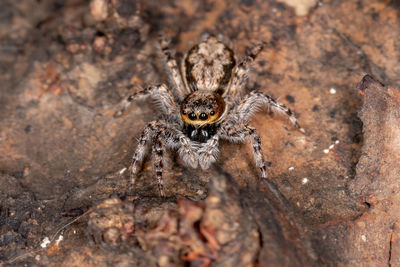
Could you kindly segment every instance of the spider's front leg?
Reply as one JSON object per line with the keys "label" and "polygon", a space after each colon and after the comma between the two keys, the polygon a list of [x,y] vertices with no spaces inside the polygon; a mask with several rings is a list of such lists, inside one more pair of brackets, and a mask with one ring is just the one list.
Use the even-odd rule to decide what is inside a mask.
{"label": "spider's front leg", "polygon": [[135,185],[135,180],[138,172],[139,166],[146,154],[147,146],[150,140],[152,143],[152,148],[153,164],[157,180],[159,191],[161,196],[164,197],[165,195],[163,185],[163,179],[162,175],[163,169],[163,155],[164,149],[163,142],[164,144],[165,133],[167,129],[164,124],[160,121],[153,121],[147,125],[143,131],[141,136],[137,147],[132,159],[131,168],[131,183]]}
{"label": "spider's front leg", "polygon": [[134,185],[139,168],[139,165],[143,160],[146,155],[147,147],[149,143],[152,143],[152,148],[153,164],[158,184],[159,191],[161,196],[165,196],[163,184],[163,155],[165,149],[174,148],[178,148],[183,155],[185,162],[189,163],[193,168],[197,167],[197,156],[187,141],[185,136],[178,130],[163,120],[151,122],[146,126],[142,133],[138,144],[132,159],[131,168],[131,181]]}
{"label": "spider's front leg", "polygon": [[148,143],[151,141],[152,137],[159,127],[159,125],[156,120],[148,124],[143,131],[139,140],[139,142],[135,151],[132,158],[131,169],[131,183],[135,185],[135,181],[138,171],[139,165],[145,157]]}
{"label": "spider's front leg", "polygon": [[154,142],[152,146],[153,164],[156,175],[158,186],[158,187],[161,197],[165,197],[165,195],[163,183],[164,183],[163,178],[163,153],[164,153],[162,137],[162,132],[160,132],[154,137]]}
{"label": "spider's front leg", "polygon": [[264,107],[268,108],[274,112],[286,115],[289,119],[292,124],[303,133],[306,131],[302,128],[301,128],[296,118],[291,110],[284,105],[276,102],[272,97],[263,93],[257,92],[251,92],[241,101],[237,107],[234,112],[240,121],[244,121],[245,122],[249,121],[252,115]]}
{"label": "spider's front leg", "polygon": [[165,114],[172,114],[177,111],[177,106],[175,102],[173,97],[164,83],[159,85],[153,85],[138,91],[126,97],[120,104],[121,108],[116,112],[115,111],[114,117],[119,117],[126,111],[133,101],[139,98],[144,97],[151,96],[156,102],[161,109]]}
{"label": "spider's front leg", "polygon": [[263,180],[268,178],[267,173],[266,164],[264,160],[264,157],[262,152],[261,141],[260,137],[255,128],[246,125],[240,124],[236,124],[232,122],[231,123],[227,122],[222,128],[220,133],[220,137],[224,139],[228,140],[232,142],[243,142],[247,139],[249,140],[252,147],[253,155],[257,168],[259,168],[260,176]]}

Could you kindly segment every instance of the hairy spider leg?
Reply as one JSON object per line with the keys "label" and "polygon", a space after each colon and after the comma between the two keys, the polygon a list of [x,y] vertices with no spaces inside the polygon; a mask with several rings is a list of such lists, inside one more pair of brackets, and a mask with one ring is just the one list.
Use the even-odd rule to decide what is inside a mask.
{"label": "hairy spider leg", "polygon": [[276,102],[272,97],[266,94],[258,92],[251,92],[243,98],[237,107],[235,111],[236,115],[238,116],[240,121],[246,122],[250,120],[251,116],[256,112],[265,107],[269,108],[273,112],[286,115],[289,119],[293,126],[303,133],[305,133],[305,129],[301,128],[296,118],[291,110],[284,105]]}
{"label": "hairy spider leg", "polygon": [[172,55],[171,51],[168,46],[168,42],[162,37],[160,37],[160,43],[161,49],[166,59],[166,63],[172,78],[172,80],[175,86],[176,91],[176,95],[180,101],[181,100],[187,95],[191,92],[187,90],[187,89],[183,82],[181,74],[179,68],[175,59]]}
{"label": "hairy spider leg", "polygon": [[133,155],[131,165],[131,183],[135,185],[135,181],[138,171],[139,164],[141,163],[145,156],[147,151],[147,145],[148,143],[151,139],[158,126],[157,122],[153,121],[148,124],[143,131],[139,140],[139,142]]}
{"label": "hairy spider leg", "polygon": [[158,187],[161,197],[165,197],[163,175],[163,152],[164,154],[163,145],[162,132],[160,132],[155,136],[154,141],[152,147],[153,162],[154,170],[155,170]]}
{"label": "hairy spider leg", "polygon": [[261,179],[268,179],[266,165],[262,151],[261,143],[261,139],[255,128],[247,125],[241,124],[233,124],[229,123],[229,124],[222,125],[220,137],[229,141],[234,142],[244,142],[245,140],[249,140],[252,147],[253,154],[256,164],[256,166],[259,170]]}
{"label": "hairy spider leg", "polygon": [[190,145],[187,137],[177,130],[168,125],[166,121],[151,121],[144,129],[139,140],[139,142],[132,158],[131,169],[131,183],[135,185],[135,180],[139,169],[139,165],[143,160],[147,152],[147,145],[152,142],[152,147],[153,163],[156,174],[160,195],[165,196],[163,185],[163,153],[165,149],[173,148],[177,148],[182,159],[194,168],[196,168],[198,163],[196,154]]}
{"label": "hairy spider leg", "polygon": [[248,54],[243,58],[239,64],[235,67],[231,83],[229,88],[228,93],[234,97],[243,93],[246,82],[248,77],[248,73],[251,65],[262,50],[264,46],[264,44],[258,44],[253,47],[252,48]]}
{"label": "hairy spider leg", "polygon": [[143,97],[147,97],[149,96],[153,98],[155,102],[162,112],[168,115],[175,113],[177,110],[177,106],[175,102],[173,97],[165,84],[158,84],[160,85],[155,85],[147,87],[127,96],[121,103],[119,106],[121,107],[114,115],[114,117],[118,117],[122,115],[129,107],[133,101],[139,98]]}

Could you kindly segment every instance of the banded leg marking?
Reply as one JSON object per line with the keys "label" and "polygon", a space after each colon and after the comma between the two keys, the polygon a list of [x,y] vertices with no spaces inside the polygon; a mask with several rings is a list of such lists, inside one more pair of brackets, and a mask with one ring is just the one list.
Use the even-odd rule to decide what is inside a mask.
{"label": "banded leg marking", "polygon": [[153,160],[153,164],[156,175],[157,183],[158,183],[158,187],[161,197],[165,197],[164,187],[163,182],[164,184],[163,177],[163,147],[161,133],[160,133],[154,138],[154,142],[152,148]]}
{"label": "banded leg marking", "polygon": [[253,155],[256,165],[259,170],[261,179],[267,179],[267,170],[262,151],[261,143],[261,139],[255,128],[246,125],[241,124],[237,125],[233,125],[227,126],[226,124],[220,137],[229,140],[233,142],[243,142],[248,138],[252,147]]}
{"label": "banded leg marking", "polygon": [[141,97],[145,97],[150,96],[157,101],[163,112],[167,114],[171,114],[176,112],[177,107],[173,97],[165,84],[158,84],[160,85],[155,85],[147,87],[127,96],[120,104],[122,106],[116,113],[115,111],[114,117],[120,117],[129,107],[133,101]]}
{"label": "banded leg marking", "polygon": [[152,133],[155,131],[155,127],[156,123],[152,122],[147,125],[143,131],[139,140],[139,142],[133,156],[131,166],[131,183],[135,185],[135,181],[137,174],[139,165],[145,156],[146,154],[146,146],[148,142],[151,138]]}
{"label": "banded leg marking", "polygon": [[229,93],[235,96],[241,93],[246,82],[248,77],[247,73],[249,72],[249,69],[251,65],[262,50],[264,46],[264,44],[259,44],[254,46],[251,50],[246,56],[236,67],[233,74],[233,78],[230,86]]}
{"label": "banded leg marking", "polygon": [[266,162],[265,164],[263,153],[262,155],[261,139],[255,128],[247,126],[246,128],[247,130],[247,134],[250,140],[253,150],[254,160],[255,158],[256,163],[256,167],[258,167],[260,172],[260,175],[262,179],[268,179],[267,175]]}
{"label": "banded leg marking", "polygon": [[277,113],[284,114],[288,117],[293,126],[300,130],[301,132],[305,132],[303,128],[301,128],[296,118],[293,113],[289,108],[282,104],[278,103],[270,96],[266,94],[258,92],[251,92],[241,101],[236,110],[237,113],[240,118],[245,121],[248,121],[253,114],[257,111],[263,107],[266,107]]}

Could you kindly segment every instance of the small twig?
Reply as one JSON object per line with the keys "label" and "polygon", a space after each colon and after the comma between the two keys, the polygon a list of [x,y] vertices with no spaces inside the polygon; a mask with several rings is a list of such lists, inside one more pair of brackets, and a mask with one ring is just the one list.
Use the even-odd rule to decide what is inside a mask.
{"label": "small twig", "polygon": [[87,211],[73,219],[69,222],[58,229],[55,233],[50,240],[50,244],[51,244],[59,233],[67,227],[69,226],[84,216],[90,212],[91,212],[91,209],[88,209]]}
{"label": "small twig", "polygon": [[[66,228],[89,213],[90,211],[91,213],[91,209],[89,209],[89,210],[73,219],[58,229],[53,235],[50,240],[50,242],[49,244],[53,243],[53,242],[59,233]],[[10,260],[4,263],[10,264],[20,259],[38,252],[43,249],[39,249],[35,248],[37,249],[33,249],[33,251],[28,252],[21,255],[19,255]],[[40,247],[40,244],[37,246]],[[47,245],[46,247],[48,247]]]}

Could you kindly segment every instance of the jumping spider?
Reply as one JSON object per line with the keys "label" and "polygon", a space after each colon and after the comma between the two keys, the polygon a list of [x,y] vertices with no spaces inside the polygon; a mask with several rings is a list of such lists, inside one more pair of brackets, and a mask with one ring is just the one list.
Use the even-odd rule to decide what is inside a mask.
{"label": "jumping spider", "polygon": [[197,168],[199,164],[202,169],[206,169],[217,159],[219,140],[221,139],[233,142],[244,142],[247,138],[252,145],[255,163],[260,172],[261,178],[266,179],[267,175],[266,167],[263,157],[260,137],[255,128],[248,125],[251,116],[262,108],[267,106],[270,110],[287,115],[294,126],[302,131],[293,113],[285,106],[276,102],[273,98],[263,93],[252,91],[245,95],[245,85],[250,65],[263,48],[262,44],[255,45],[245,57],[238,63],[233,51],[214,36],[210,36],[190,49],[183,59],[182,66],[180,71],[167,43],[163,38],[160,43],[162,51],[166,58],[173,86],[170,88],[163,84],[151,86],[131,95],[125,100],[123,109],[115,115],[120,115],[129,105],[133,100],[140,96],[150,96],[157,102],[163,113],[160,118],[149,123],[145,128],[142,133],[131,164],[131,180],[134,184],[138,168],[146,153],[146,148],[150,143],[152,148],[153,162],[159,189],[161,196],[165,196],[163,185],[163,154],[166,149],[176,149],[183,161],[191,167]]}

